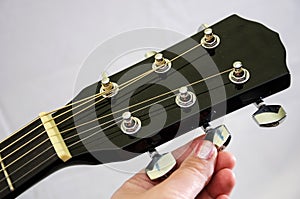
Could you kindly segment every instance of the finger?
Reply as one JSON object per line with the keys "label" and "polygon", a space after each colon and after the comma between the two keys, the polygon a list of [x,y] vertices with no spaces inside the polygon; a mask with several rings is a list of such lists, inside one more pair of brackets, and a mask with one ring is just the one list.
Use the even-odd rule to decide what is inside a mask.
{"label": "finger", "polygon": [[225,195],[221,195],[216,198],[217,199],[230,199],[229,196]]}
{"label": "finger", "polygon": [[215,146],[209,141],[204,141],[199,145],[194,147],[194,151],[187,159],[183,161],[178,169],[173,173],[164,181],[153,188],[148,193],[153,196],[158,196],[155,198],[166,198],[172,196],[178,196],[178,198],[195,198],[199,192],[203,189],[208,182],[212,175],[214,170],[217,154]]}
{"label": "finger", "polygon": [[[175,158],[177,162],[177,165],[180,166],[183,161],[191,154],[197,145],[201,145],[205,136],[206,135],[203,135],[199,137],[181,147],[172,152],[172,153]],[[234,156],[230,153],[225,151],[220,151],[218,157],[218,159],[216,165],[216,171],[226,168],[233,169],[235,165],[236,160]]]}
{"label": "finger", "polygon": [[173,151],[172,153],[175,158],[177,162],[177,165],[180,166],[183,161],[192,153],[197,146],[201,145],[205,136],[206,135],[202,135],[189,142]]}
{"label": "finger", "polygon": [[219,171],[214,175],[209,183],[205,188],[199,195],[198,198],[217,198],[221,196],[229,196],[235,184],[235,177],[232,171],[232,170],[225,168],[227,169],[222,169]]}
{"label": "finger", "polygon": [[[145,173],[143,169],[142,171],[136,174],[125,182],[119,190],[123,191],[124,192],[130,192],[133,190],[137,192],[143,192],[151,188],[159,183],[159,181],[151,181]],[[190,156],[197,146],[202,144],[202,139],[203,141],[204,136],[200,136],[192,141],[177,149],[174,152],[179,159],[180,157],[180,160],[177,159],[177,165],[180,166],[183,161],[184,160],[189,156]]]}
{"label": "finger", "polygon": [[236,162],[236,158],[229,152],[225,151],[220,151],[217,158],[217,161],[215,170],[216,172],[220,170],[225,168],[232,169],[234,168]]}

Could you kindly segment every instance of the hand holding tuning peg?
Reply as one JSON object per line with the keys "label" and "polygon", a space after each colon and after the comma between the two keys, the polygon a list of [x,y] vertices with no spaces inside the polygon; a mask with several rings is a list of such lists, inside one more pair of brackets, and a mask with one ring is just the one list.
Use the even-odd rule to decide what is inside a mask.
{"label": "hand holding tuning peg", "polygon": [[[176,165],[176,160],[172,154],[172,153],[159,154],[156,150],[152,150],[154,151],[149,152],[150,156],[152,159],[150,163],[148,165],[145,170],[148,177],[152,180],[156,180],[168,175],[174,169]],[[204,125],[204,129],[206,133],[204,140],[207,140],[214,144],[218,151],[225,149],[225,148],[229,143],[231,139],[231,135],[225,125],[221,125],[215,128],[213,128],[208,124]]]}

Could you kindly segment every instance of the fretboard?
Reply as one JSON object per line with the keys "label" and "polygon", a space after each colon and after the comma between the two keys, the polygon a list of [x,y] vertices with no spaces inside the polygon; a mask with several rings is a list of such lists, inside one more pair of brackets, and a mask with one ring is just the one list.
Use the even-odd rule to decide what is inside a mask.
{"label": "fretboard", "polygon": [[49,175],[59,164],[61,162],[57,156],[44,128],[40,119],[37,119],[26,127],[16,132],[2,142],[0,144],[1,166],[0,171],[0,198],[11,198],[15,197],[47,175]]}

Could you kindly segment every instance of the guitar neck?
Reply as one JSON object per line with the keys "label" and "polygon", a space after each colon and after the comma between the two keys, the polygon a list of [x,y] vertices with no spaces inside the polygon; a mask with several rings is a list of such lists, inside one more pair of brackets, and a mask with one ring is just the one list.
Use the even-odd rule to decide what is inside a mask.
{"label": "guitar neck", "polygon": [[72,158],[72,161],[64,162],[58,157],[54,148],[46,132],[41,120],[38,117],[29,124],[16,132],[0,143],[0,161],[1,165],[0,170],[0,198],[13,198],[17,196],[39,181],[55,171],[61,168],[78,163],[87,163],[82,160],[80,162],[76,157]]}
{"label": "guitar neck", "polygon": [[44,133],[44,128],[40,119],[36,119],[28,125],[15,133],[0,143],[1,164],[0,181],[0,198],[11,198],[16,196],[47,175],[49,175],[58,164],[59,160],[55,153],[47,134]]}

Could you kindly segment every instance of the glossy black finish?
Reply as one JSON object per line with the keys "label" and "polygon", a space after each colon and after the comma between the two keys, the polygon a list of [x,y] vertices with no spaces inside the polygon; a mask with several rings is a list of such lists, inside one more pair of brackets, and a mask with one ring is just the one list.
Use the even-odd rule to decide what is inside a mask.
{"label": "glossy black finish", "polygon": [[[179,73],[190,83],[232,68],[233,61],[240,60],[250,72],[251,76],[249,81],[243,85],[238,86],[230,82],[228,78],[228,73],[221,75],[221,79],[217,77],[209,79],[203,83],[196,84],[191,87],[197,95],[198,100],[196,105],[183,111],[177,106],[171,93],[165,96],[170,98],[159,103],[162,108],[152,111],[150,120],[149,113],[150,107],[146,106],[163,98],[160,98],[129,109],[134,115],[142,120],[142,126],[146,126],[152,123],[152,129],[143,128],[134,136],[129,136],[121,132],[120,127],[116,124],[102,131],[93,130],[88,133],[92,137],[84,140],[84,145],[75,149],[77,154],[93,154],[96,158],[98,163],[103,163],[126,160],[152,149],[205,123],[243,107],[260,99],[264,98],[289,87],[290,83],[290,75],[286,65],[286,53],[278,34],[260,24],[243,19],[234,15],[212,26],[214,32],[220,36],[221,44],[215,49],[213,55],[201,47],[193,50],[172,62],[173,70],[163,75],[153,73],[119,92],[117,96],[112,99],[106,99],[94,107],[97,113],[91,111],[75,119],[79,124],[110,113],[117,110],[131,106],[187,84],[181,81],[170,80]],[[153,56],[135,65],[110,77],[113,82],[123,83],[149,70],[153,62]],[[166,58],[171,59],[191,48],[202,39],[203,33],[201,32],[177,44],[162,52]],[[83,90],[75,100],[81,99],[99,92],[101,84],[96,83]],[[79,133],[93,126],[100,125],[120,116],[125,110],[111,116],[101,119],[96,123],[76,131]],[[153,125],[154,120],[160,121],[164,111],[166,115],[164,126]],[[78,139],[86,138],[83,133]],[[225,96],[220,94],[225,90]],[[213,68],[216,64],[218,71]],[[144,110],[134,112],[142,108]],[[169,80],[170,85],[166,86]]]}
{"label": "glossy black finish", "polygon": [[[249,21],[233,15],[212,26],[214,32],[220,36],[221,44],[211,53],[200,47],[193,50],[172,62],[172,70],[163,75],[154,73],[123,89],[113,99],[105,99],[95,106],[88,103],[55,119],[59,129],[73,157],[68,162],[64,163],[55,155],[42,165],[41,163],[55,153],[53,148],[43,154],[29,163],[25,168],[15,172],[27,173],[32,168],[39,166],[15,184],[15,180],[22,177],[21,173],[14,176],[12,180],[16,188],[14,192],[7,191],[0,193],[0,198],[13,198],[37,182],[56,170],[73,164],[97,164],[127,160],[152,149],[166,142],[210,121],[236,110],[256,101],[288,88],[290,84],[290,75],[286,65],[286,53],[278,35],[261,24]],[[230,82],[226,73],[189,87],[197,96],[197,101],[195,105],[185,110],[180,109],[175,102],[174,93],[170,93],[161,98],[137,105],[139,103],[169,91],[229,69],[236,60],[242,61],[251,74],[250,80],[242,86],[237,86]],[[135,135],[131,136],[123,134],[115,120],[126,110],[117,112],[122,109],[134,105],[129,110],[141,120],[143,128]],[[113,82],[123,83],[151,69],[153,56],[135,65],[110,77]],[[190,38],[175,45],[162,52],[166,58],[171,59],[193,47],[201,40],[204,32],[200,32]],[[82,90],[72,103],[98,93],[101,86],[100,81]],[[3,148],[40,124],[39,120],[0,144],[0,148]],[[13,157],[4,161],[6,165],[47,138],[45,133]],[[12,148],[0,154],[3,157],[44,130],[42,126]],[[18,165],[24,164],[51,146],[51,142],[46,142],[40,150],[19,161]],[[72,107],[68,107],[53,114],[54,118]],[[4,179],[0,184],[1,188],[8,185]],[[12,167],[7,169],[10,173],[17,169]],[[152,103],[161,105],[150,108]],[[86,125],[81,124],[92,120],[94,121]],[[115,115],[104,116],[116,111]],[[84,111],[80,110],[92,106]],[[3,171],[0,176],[3,180]],[[164,125],[159,125],[162,120]],[[101,98],[97,98],[92,102],[96,101]]]}

